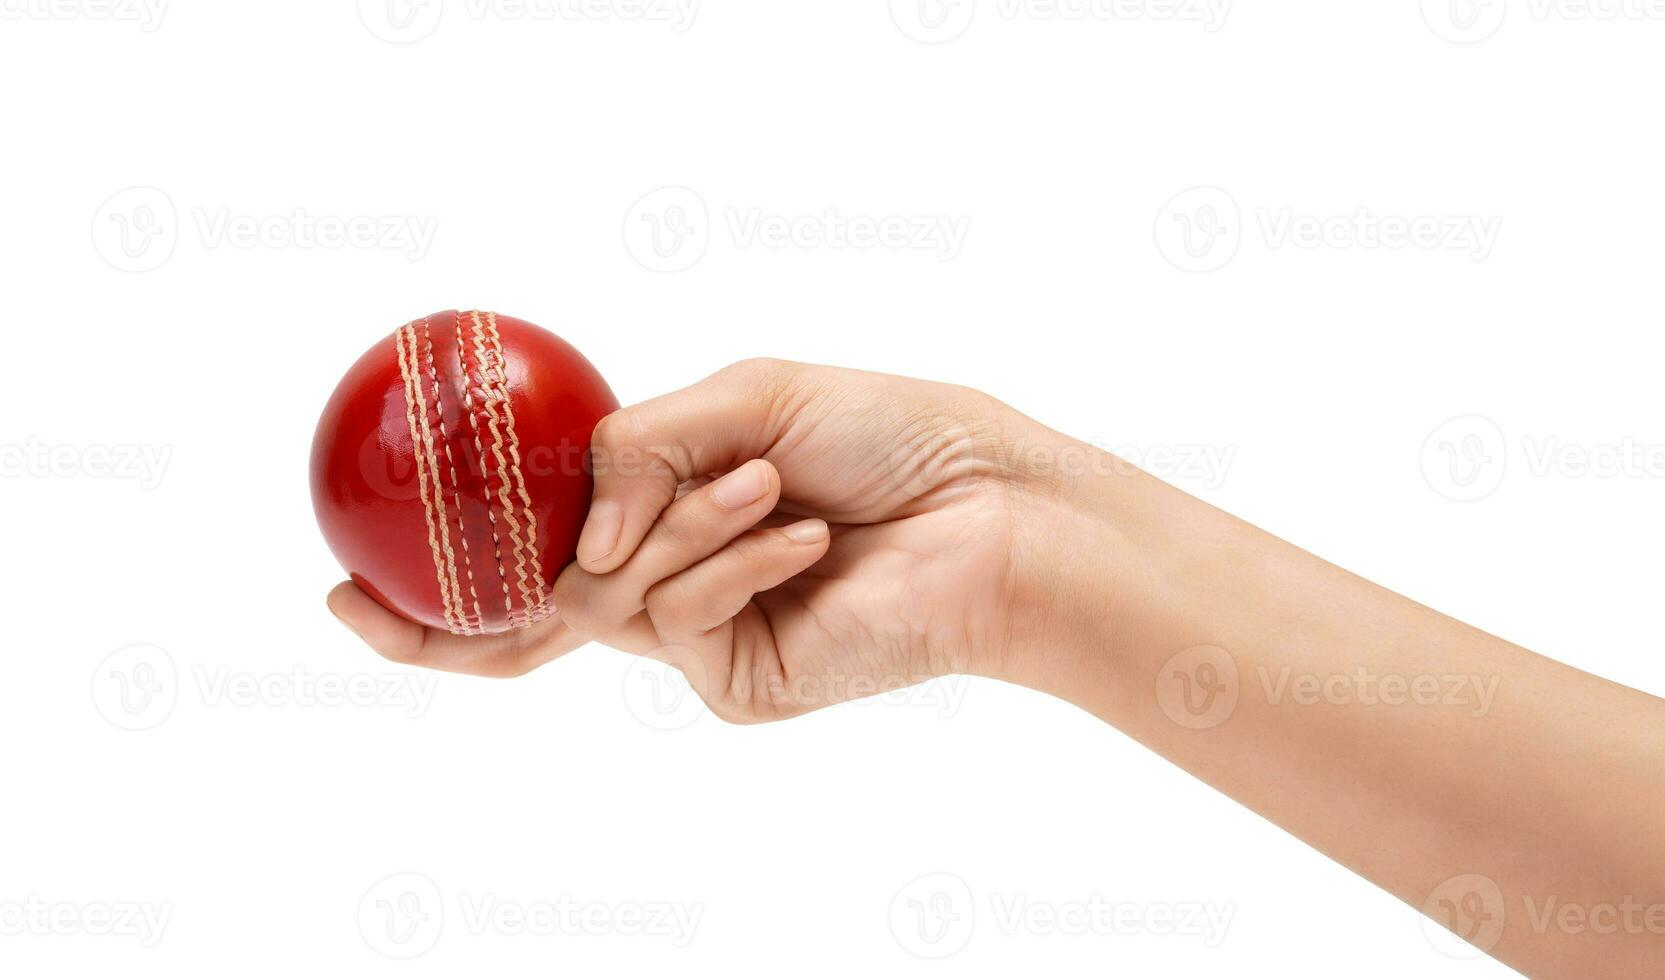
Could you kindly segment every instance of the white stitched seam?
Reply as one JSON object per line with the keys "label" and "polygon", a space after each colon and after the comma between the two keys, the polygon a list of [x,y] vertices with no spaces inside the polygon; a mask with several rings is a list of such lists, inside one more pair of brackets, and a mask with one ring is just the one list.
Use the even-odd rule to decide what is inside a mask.
{"label": "white stitched seam", "polygon": [[[451,632],[466,632],[467,625],[454,551],[449,534],[449,519],[435,445],[430,423],[426,398],[422,396],[420,419],[422,431],[423,446],[436,491],[434,499],[438,515],[439,534],[449,580],[451,601],[457,624]],[[422,367],[415,326],[413,322],[408,327],[409,332],[408,343],[414,369],[417,373],[414,380],[419,397],[422,391],[420,371]]]}
{"label": "white stitched seam", "polygon": [[[484,628],[484,622],[475,585],[469,546],[464,526],[464,516],[456,467],[445,423],[440,383],[431,335],[429,317],[422,320],[423,340],[427,355],[428,371],[434,393],[435,411],[438,418],[439,439],[444,451],[451,480],[452,494],[456,509],[456,526],[463,554],[464,566],[476,622],[481,633]],[[457,598],[466,632],[475,632],[462,605],[461,593],[459,588]],[[454,570],[454,557],[451,564]]]}
{"label": "white stitched seam", "polygon": [[412,439],[413,455],[417,470],[419,494],[422,503],[434,565],[448,629],[455,629],[451,598],[442,554],[437,539],[426,471],[426,459],[422,446],[420,430],[415,410],[419,397],[414,371],[408,363],[405,332],[409,324],[395,332],[396,351],[404,388],[407,421]]}
{"label": "white stitched seam", "polygon": [[[507,460],[503,452],[504,438],[495,402],[506,397],[506,393],[498,389],[487,366],[484,328],[480,312],[472,313],[472,333],[476,356],[480,364],[484,408],[487,414],[487,426],[492,442],[492,454],[496,462],[499,476],[498,497],[504,519],[507,524],[518,576],[517,585],[521,595],[523,609],[529,619],[532,613],[533,602],[526,572],[526,559],[521,527],[509,498],[510,479]],[[500,368],[498,375],[500,379],[504,376]]]}
{"label": "white stitched seam", "polygon": [[546,616],[547,590],[541,567],[541,557],[537,545],[537,523],[523,473],[519,438],[506,375],[507,361],[495,313],[487,313],[487,327],[499,365],[499,380],[504,408],[509,452],[518,493],[527,523],[528,549],[531,553],[531,566],[536,602],[536,616],[540,619]]}
{"label": "white stitched seam", "polygon": [[479,465],[495,557],[504,596],[506,618],[509,624],[513,625],[514,617],[511,595],[503,562],[501,541],[490,493],[490,477],[479,430],[478,417],[473,403],[472,392],[475,381],[473,372],[469,368],[462,340],[462,319],[464,315],[459,312],[456,317],[456,337],[460,362],[463,368],[465,397]]}

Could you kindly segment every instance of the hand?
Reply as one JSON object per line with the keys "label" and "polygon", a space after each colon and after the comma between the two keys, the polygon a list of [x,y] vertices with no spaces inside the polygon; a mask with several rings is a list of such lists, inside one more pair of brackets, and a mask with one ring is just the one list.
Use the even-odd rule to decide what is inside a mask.
{"label": "hand", "polygon": [[[1640,915],[1664,909],[1665,849],[1652,834],[1665,786],[1665,702],[1540,657],[1353,576],[1081,443],[1074,443],[971,391],[878,375],[773,362],[744,362],[687,389],[608,416],[596,431],[597,490],[578,554],[554,587],[561,620],[497,638],[425,633],[346,584],[331,595],[332,607],[377,649],[396,660],[493,675],[520,674],[592,638],[677,665],[718,716],[739,722],[775,719],[953,671],[991,675],[1046,691],[1087,709],[1430,915],[1477,878],[1491,888],[1476,946],[1536,976],[1659,976],[1665,941]],[[1579,910],[1612,910],[1612,928],[1536,927],[1527,912],[1548,902]],[[1451,696],[1465,680],[1483,701]]]}
{"label": "hand", "polygon": [[961,388],[856,371],[760,360],[738,363],[685,390],[619,411],[597,426],[592,454],[597,476],[592,509],[578,546],[578,561],[562,572],[553,592],[560,619],[497,637],[458,637],[416,626],[389,613],[348,583],[331,593],[331,608],[383,655],[400,662],[491,676],[520,675],[591,640],[672,663],[718,716],[738,723],[771,720],[955,672],[990,672],[1009,652],[1020,527],[1031,489],[1013,476],[1012,448],[1033,423],[986,396]]}

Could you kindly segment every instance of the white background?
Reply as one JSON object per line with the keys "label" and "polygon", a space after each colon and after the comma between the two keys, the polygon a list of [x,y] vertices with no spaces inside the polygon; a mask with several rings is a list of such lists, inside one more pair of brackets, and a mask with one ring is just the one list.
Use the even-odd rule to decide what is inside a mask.
{"label": "white background", "polygon": [[[854,703],[774,727],[736,729],[699,714],[658,670],[592,647],[514,683],[421,674],[381,663],[327,615],[321,598],[340,575],[312,524],[305,469],[315,415],[347,364],[401,321],[447,307],[490,307],[548,325],[587,352],[627,403],[691,382],[732,360],[764,354],[957,381],[988,390],[1045,423],[1125,454],[1194,493],[1391,588],[1555,657],[1646,690],[1665,691],[1658,617],[1664,535],[1658,291],[1665,209],[1657,115],[1665,25],[1643,6],[1606,16],[1531,0],[1465,5],[1411,4],[1102,5],[1079,17],[1004,0],[795,4],[708,0],[691,11],[610,0],[544,16],[469,0],[433,0],[401,31],[377,1],[264,4],[177,0],[156,8],[0,0],[5,381],[0,384],[0,590],[9,627],[0,708],[9,789],[0,800],[0,971],[10,976],[565,976],[1509,976],[1502,966],[1448,958],[1404,906],[1070,706],[992,682],[951,680],[884,703]],[[824,233],[833,217],[965,230],[957,251],[905,242],[853,247]],[[1069,911],[1093,899],[1118,906],[1133,932],[1050,934],[1011,908]],[[308,231],[359,218],[433,237],[320,244]],[[1377,240],[1418,220],[1495,232],[1488,244]],[[1162,929],[1164,912],[1225,915],[1225,933]],[[99,926],[131,908],[167,918],[160,932]],[[330,685],[365,683],[378,697],[329,698]],[[757,224],[791,227],[785,245],[750,233]],[[479,908],[532,914],[524,932]]]}

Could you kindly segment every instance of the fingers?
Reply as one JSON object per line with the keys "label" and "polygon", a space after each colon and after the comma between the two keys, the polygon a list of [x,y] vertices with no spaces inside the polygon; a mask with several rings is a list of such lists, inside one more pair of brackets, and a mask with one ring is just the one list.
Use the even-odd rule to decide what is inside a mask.
{"label": "fingers", "polygon": [[654,585],[646,596],[646,609],[658,634],[665,643],[690,647],[703,654],[707,650],[728,655],[729,637],[712,635],[732,629],[731,620],[745,608],[755,594],[772,589],[810,567],[826,554],[830,541],[829,526],[820,519],[809,519],[780,528],[754,530],[744,534],[707,559]]}
{"label": "fingers", "polygon": [[[334,587],[326,601],[331,611],[378,654],[397,663],[489,677],[517,677],[582,645],[584,638],[554,618],[525,629],[497,635],[464,637],[423,627],[388,610],[349,581]],[[652,627],[644,621],[635,625],[637,644],[647,642]]]}
{"label": "fingers", "polygon": [[[655,586],[648,595],[648,614],[662,645],[647,655],[678,668],[695,691],[717,715],[733,721],[760,720],[766,715],[755,713],[756,706],[771,699],[759,696],[780,673],[779,656],[767,621],[747,623],[752,641],[737,643],[738,626],[749,614],[754,621],[764,619],[755,606],[748,605],[756,594],[773,588],[805,570],[826,554],[830,543],[829,526],[817,518],[782,527],[752,530],[703,562]],[[736,702],[752,706],[752,712],[731,710]]]}
{"label": "fingers", "polygon": [[769,361],[750,361],[732,366],[691,387],[614,413],[597,425],[591,446],[596,481],[591,510],[576,549],[579,566],[593,574],[610,573],[628,562],[662,512],[676,498],[678,484],[704,475],[728,470],[745,460],[764,455],[778,436],[783,414],[775,410],[781,394],[791,383],[792,365]]}
{"label": "fingers", "polygon": [[587,635],[605,635],[645,609],[647,592],[658,583],[711,556],[773,511],[780,497],[780,477],[769,461],[753,459],[713,482],[690,490],[669,505],[622,567],[609,574],[597,575],[575,564],[564,570],[554,586],[553,603],[567,625]]}
{"label": "fingers", "polygon": [[388,610],[351,582],[342,582],[328,593],[326,603],[330,611],[374,650],[387,659],[402,662],[417,655],[423,647],[425,628]]}
{"label": "fingers", "polygon": [[[572,566],[562,575],[584,576],[599,589],[602,603],[627,610],[622,621],[594,634],[577,630],[558,618],[504,634],[466,637],[420,626],[388,610],[350,582],[340,583],[327,597],[330,610],[382,657],[397,663],[489,677],[518,677],[596,638],[625,652],[656,656],[688,669],[697,660],[702,677],[725,677],[729,672],[734,619],[756,593],[772,589],[811,566],[827,553],[831,537],[825,522],[815,518],[784,526],[761,526],[733,537],[733,524],[767,515],[779,493],[778,480],[765,462],[756,468],[766,476],[767,491],[753,503],[731,511],[724,506],[724,479],[686,495],[668,514],[657,530],[619,576],[643,575],[610,592],[600,586],[615,585]],[[744,475],[726,490],[747,488]],[[639,580],[649,582],[634,600]],[[660,569],[676,565],[668,575],[659,575]],[[713,508],[724,512],[712,521]]]}

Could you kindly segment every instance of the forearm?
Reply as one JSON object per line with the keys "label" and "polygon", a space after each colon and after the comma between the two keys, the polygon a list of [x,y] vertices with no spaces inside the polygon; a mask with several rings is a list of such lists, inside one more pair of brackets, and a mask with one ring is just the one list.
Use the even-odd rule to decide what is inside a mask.
{"label": "forearm", "polygon": [[[1049,482],[1024,541],[1069,543],[1056,553],[1020,555],[1016,602],[1020,624],[1001,676],[1070,699],[1339,861],[1419,908],[1458,910],[1455,926],[1498,957],[1538,976],[1658,975],[1665,947],[1665,702],[1544,658],[1411,602],[1122,465],[1092,468],[1098,476]],[[1484,881],[1473,874],[1496,883],[1502,898],[1486,895]],[[1463,909],[1494,916],[1465,922]]]}

